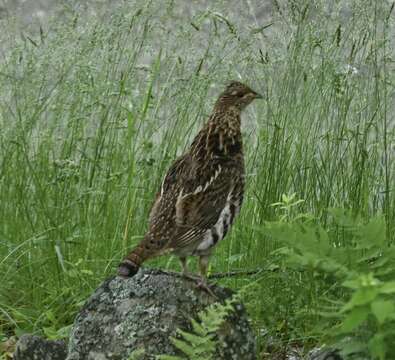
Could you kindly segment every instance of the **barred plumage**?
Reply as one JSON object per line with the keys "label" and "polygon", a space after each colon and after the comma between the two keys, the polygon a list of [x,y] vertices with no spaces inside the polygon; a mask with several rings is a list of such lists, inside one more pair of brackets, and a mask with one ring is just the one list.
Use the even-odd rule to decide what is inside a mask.
{"label": "barred plumage", "polygon": [[186,273],[186,256],[198,256],[203,282],[206,271],[209,257],[215,245],[224,238],[240,210],[243,199],[245,168],[244,167],[243,146],[240,128],[240,115],[242,110],[255,99],[262,97],[247,86],[233,81],[220,96],[208,121],[194,139],[188,151],[174,162],[166,174],[152,207],[149,218],[149,228],[143,240],[129,254],[120,265],[118,272],[120,276],[133,276],[145,260],[170,252],[180,257],[184,272]]}

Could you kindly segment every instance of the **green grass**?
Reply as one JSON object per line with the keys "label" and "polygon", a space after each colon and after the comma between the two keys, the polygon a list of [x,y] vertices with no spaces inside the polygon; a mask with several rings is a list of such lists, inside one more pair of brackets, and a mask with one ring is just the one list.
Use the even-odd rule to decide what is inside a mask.
{"label": "green grass", "polygon": [[[226,240],[219,247],[212,261],[212,272],[278,266],[272,254],[281,244],[261,234],[265,221],[278,219],[282,212],[270,204],[280,201],[282,194],[295,194],[304,201],[294,208],[295,213],[309,213],[325,228],[334,229],[327,208],[338,207],[351,209],[354,215],[366,220],[378,214],[385,218],[388,245],[394,241],[395,222],[394,173],[394,76],[390,4],[385,2],[340,1],[332,6],[323,1],[294,1],[273,2],[273,17],[265,23],[254,20],[251,2],[237,12],[218,0],[192,16],[185,16],[173,1],[163,4],[136,2],[103,17],[81,16],[68,10],[62,19],[51,22],[50,29],[33,36],[18,36],[0,63],[0,327],[0,333],[45,332],[48,336],[70,324],[81,303],[105,277],[113,273],[121,258],[144,234],[150,204],[168,166],[188,145],[209,114],[216,96],[228,80],[239,79],[266,94],[266,99],[247,110],[243,118],[247,167],[247,192],[241,215]],[[334,286],[322,278],[311,279],[294,271],[267,272],[256,277],[224,280],[222,284],[237,289],[245,287],[247,303],[257,334],[263,327],[286,343],[290,341],[313,344],[321,340],[311,335],[320,318],[318,311],[326,294],[319,291]],[[149,266],[178,269],[177,259],[168,257],[151,262]],[[341,246],[344,235],[339,231],[334,240]],[[308,317],[301,309],[310,309]]]}

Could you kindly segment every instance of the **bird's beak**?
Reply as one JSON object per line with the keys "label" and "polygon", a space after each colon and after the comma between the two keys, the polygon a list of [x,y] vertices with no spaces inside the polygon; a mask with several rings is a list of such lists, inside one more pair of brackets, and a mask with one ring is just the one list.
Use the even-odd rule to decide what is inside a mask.
{"label": "bird's beak", "polygon": [[263,99],[263,96],[261,94],[254,92],[255,99]]}

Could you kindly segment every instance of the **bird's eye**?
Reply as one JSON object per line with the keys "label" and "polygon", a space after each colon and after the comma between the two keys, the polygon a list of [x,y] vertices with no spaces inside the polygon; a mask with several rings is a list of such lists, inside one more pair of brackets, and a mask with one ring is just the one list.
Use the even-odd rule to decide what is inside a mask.
{"label": "bird's eye", "polygon": [[245,94],[242,92],[236,90],[232,92],[231,95],[239,98],[242,98]]}

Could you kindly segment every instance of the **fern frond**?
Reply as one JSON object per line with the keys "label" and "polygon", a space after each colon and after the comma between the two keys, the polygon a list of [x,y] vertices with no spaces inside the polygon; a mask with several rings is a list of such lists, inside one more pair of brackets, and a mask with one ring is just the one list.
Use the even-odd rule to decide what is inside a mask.
{"label": "fern frond", "polygon": [[238,297],[234,295],[231,299],[227,299],[224,304],[219,303],[215,303],[198,313],[198,320],[192,319],[191,318],[192,332],[188,332],[180,329],[176,330],[180,338],[171,337],[171,340],[175,347],[183,353],[187,358],[181,358],[176,356],[162,355],[155,357],[159,360],[183,360],[187,359],[192,360],[212,360],[217,344],[215,337],[217,332],[220,328],[229,314],[234,311],[233,303],[237,301]]}

